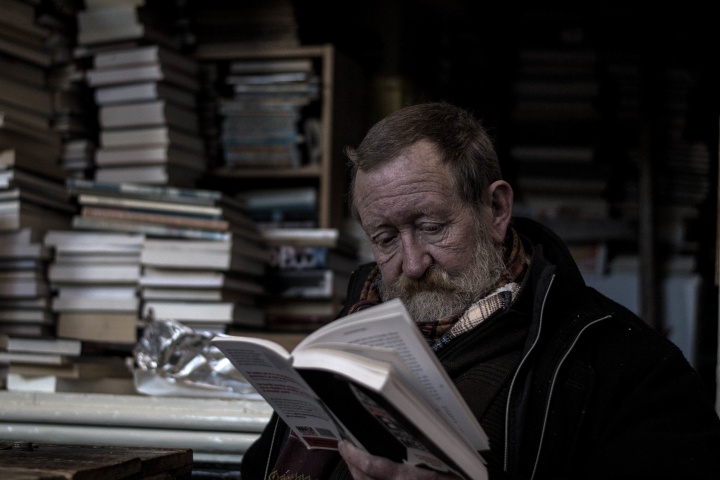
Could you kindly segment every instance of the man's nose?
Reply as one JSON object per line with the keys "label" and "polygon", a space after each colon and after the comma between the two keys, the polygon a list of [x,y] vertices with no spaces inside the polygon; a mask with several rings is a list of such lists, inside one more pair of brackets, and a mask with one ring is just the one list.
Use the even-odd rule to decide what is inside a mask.
{"label": "man's nose", "polygon": [[427,250],[426,246],[423,242],[419,241],[412,235],[404,235],[402,240],[403,252],[403,260],[402,269],[404,274],[411,279],[418,280],[424,275],[426,271],[433,263],[433,258]]}

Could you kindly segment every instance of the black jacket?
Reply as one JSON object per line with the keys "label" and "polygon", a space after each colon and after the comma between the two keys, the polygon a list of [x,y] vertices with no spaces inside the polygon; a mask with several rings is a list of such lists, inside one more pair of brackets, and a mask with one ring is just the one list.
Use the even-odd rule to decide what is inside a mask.
{"label": "black jacket", "polygon": [[[494,321],[508,322],[525,317],[530,325],[521,361],[510,379],[505,414],[503,456],[490,468],[491,478],[536,479],[617,479],[621,478],[656,479],[720,479],[720,421],[699,377],[676,346],[625,308],[586,285],[565,244],[546,228],[532,221],[515,218],[514,223],[520,235],[532,243],[533,258],[519,297],[510,309],[500,312]],[[476,329],[455,339],[437,353],[439,358],[468,402],[478,395],[476,353],[482,345],[476,341],[481,332]],[[287,431],[275,416],[261,437],[246,453],[243,463],[243,480],[261,479],[270,454],[274,458]],[[364,265],[355,272],[349,284],[347,305],[352,305],[359,295],[371,265]],[[332,478],[351,478],[340,461]]]}

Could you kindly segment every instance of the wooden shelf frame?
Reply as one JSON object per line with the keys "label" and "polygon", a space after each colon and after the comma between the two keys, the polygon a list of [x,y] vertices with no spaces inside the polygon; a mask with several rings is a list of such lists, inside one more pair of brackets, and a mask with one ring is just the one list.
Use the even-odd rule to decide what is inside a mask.
{"label": "wooden shelf frame", "polygon": [[208,173],[211,180],[290,179],[300,183],[313,182],[318,187],[318,227],[323,228],[340,228],[346,215],[347,166],[343,151],[345,146],[359,143],[365,127],[365,115],[362,109],[365,81],[360,67],[330,44],[313,46],[302,46],[295,48],[251,51],[241,48],[235,48],[231,45],[196,54],[196,59],[203,62],[253,59],[309,58],[320,65],[321,87],[320,109],[321,121],[321,159],[319,165],[312,165],[295,168],[268,168],[234,169],[223,167],[214,169]]}

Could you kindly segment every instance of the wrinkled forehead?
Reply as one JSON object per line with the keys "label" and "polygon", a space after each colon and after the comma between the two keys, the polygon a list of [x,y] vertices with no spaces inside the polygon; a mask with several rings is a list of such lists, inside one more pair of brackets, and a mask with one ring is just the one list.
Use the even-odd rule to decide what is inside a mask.
{"label": "wrinkled forehead", "polygon": [[402,156],[393,162],[369,172],[364,172],[358,177],[355,192],[355,202],[356,212],[363,225],[367,227],[382,224],[401,224],[412,223],[416,218],[424,217],[440,219],[449,217],[464,208],[445,165],[434,163],[414,162]]}
{"label": "wrinkled forehead", "polygon": [[381,180],[390,177],[430,176],[439,177],[451,177],[448,166],[444,165],[436,148],[430,143],[426,141],[419,141],[386,160],[376,163],[369,167],[356,171],[356,183],[360,180],[364,182]]}

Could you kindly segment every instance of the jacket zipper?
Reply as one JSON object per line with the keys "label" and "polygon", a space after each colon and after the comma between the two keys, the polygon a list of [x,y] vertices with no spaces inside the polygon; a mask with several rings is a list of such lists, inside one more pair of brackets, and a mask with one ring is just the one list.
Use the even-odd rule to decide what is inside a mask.
{"label": "jacket zipper", "polygon": [[550,280],[550,284],[546,290],[543,300],[542,305],[539,324],[539,328],[534,341],[519,364],[513,376],[509,390],[506,406],[505,429],[505,443],[503,465],[504,472],[508,470],[509,440],[509,429],[510,405],[517,378],[526,361],[536,346],[541,333],[545,307],[548,295],[554,281],[555,275],[553,274]]}
{"label": "jacket zipper", "polygon": [[[539,323],[539,328],[535,340],[521,361],[512,379],[506,405],[505,436],[505,440],[504,459],[503,463],[505,472],[508,470],[509,434],[510,405],[517,378],[526,361],[533,351],[541,334],[547,297],[552,287],[555,277],[553,273],[548,287],[545,292],[542,304]],[[572,344],[566,351],[554,371],[551,383],[542,424],[542,428],[535,460],[530,480],[534,478],[538,466],[546,429],[549,412],[551,398],[552,398],[559,371],[567,357],[571,353],[582,334],[591,326],[599,322],[610,318],[610,314],[593,321],[581,329],[576,336]]]}
{"label": "jacket zipper", "polygon": [[535,476],[539,461],[545,434],[550,405],[557,379],[559,371],[567,358],[573,350],[578,341],[585,331],[597,323],[605,320],[611,317],[610,314],[595,320],[584,326],[576,336],[573,342],[562,357],[554,371],[548,395],[542,425],[542,429],[532,473],[530,479],[532,480]]}

